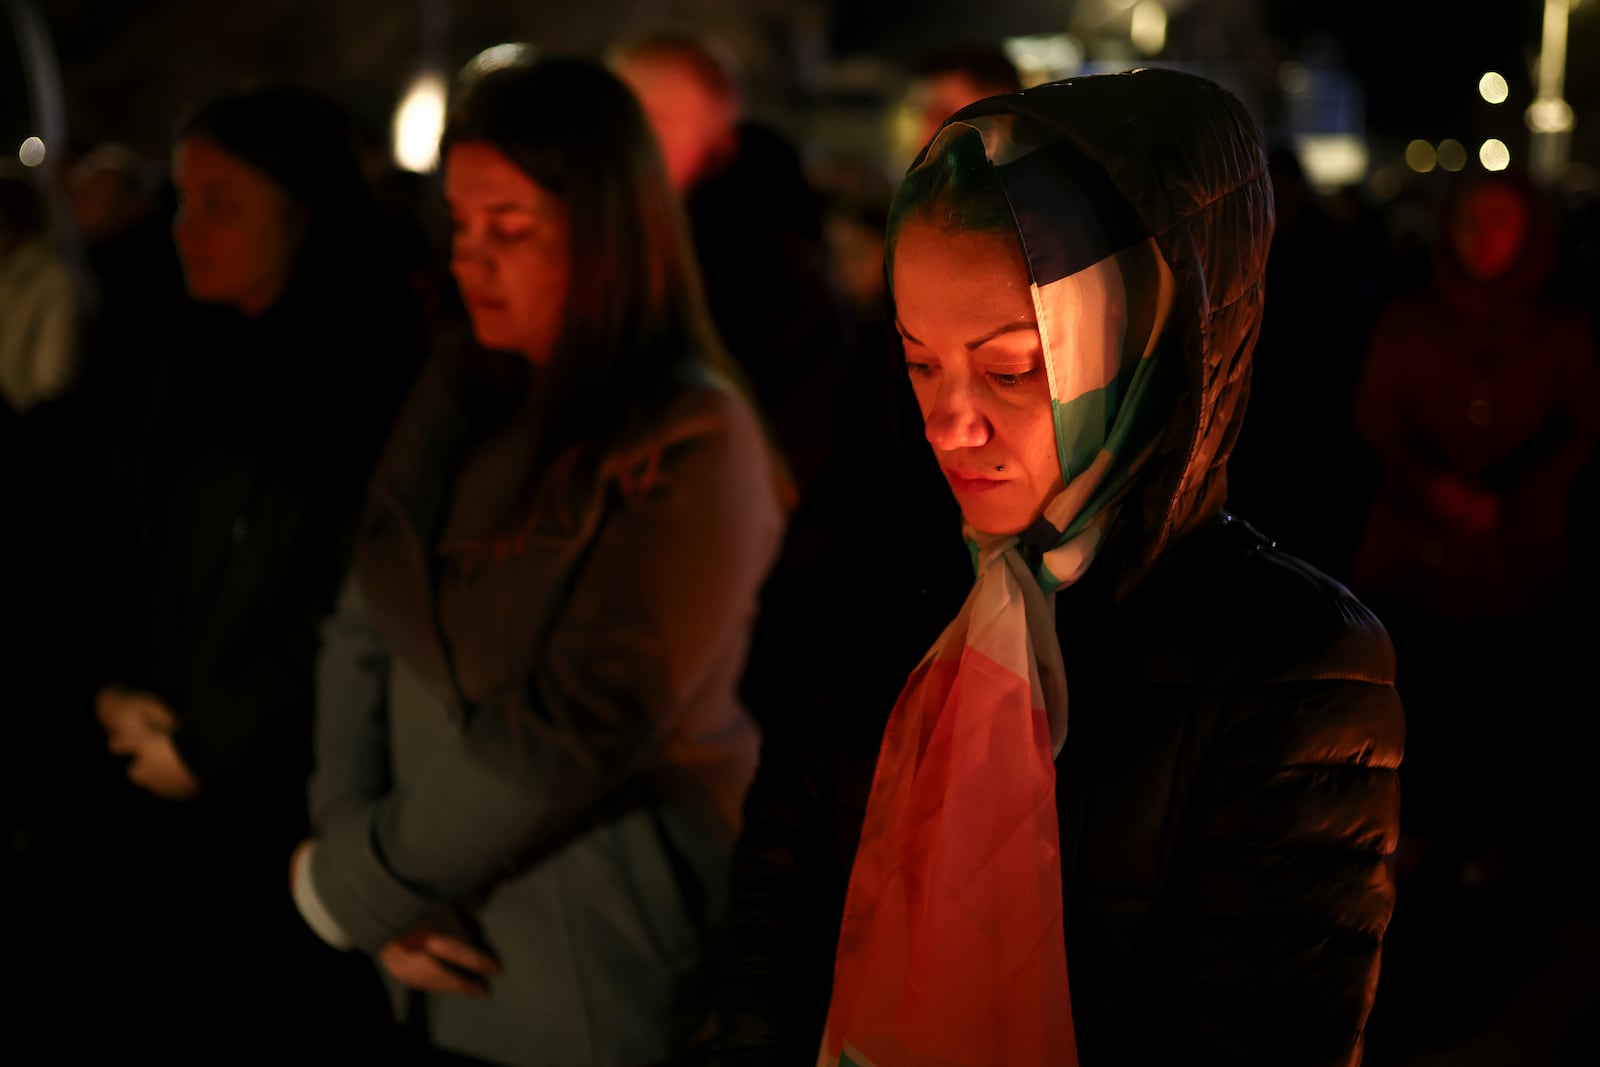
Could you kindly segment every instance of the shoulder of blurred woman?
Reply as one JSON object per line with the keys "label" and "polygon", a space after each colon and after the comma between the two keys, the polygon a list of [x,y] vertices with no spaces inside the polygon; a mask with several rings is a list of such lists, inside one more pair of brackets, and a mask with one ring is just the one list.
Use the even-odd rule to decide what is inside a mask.
{"label": "shoulder of blurred woman", "polygon": [[611,446],[606,449],[602,469],[617,474],[626,490],[646,475],[665,453],[700,440],[715,439],[727,442],[730,462],[770,469],[776,461],[754,405],[736,383],[704,361],[693,361],[672,377],[650,405],[643,405],[626,421]]}

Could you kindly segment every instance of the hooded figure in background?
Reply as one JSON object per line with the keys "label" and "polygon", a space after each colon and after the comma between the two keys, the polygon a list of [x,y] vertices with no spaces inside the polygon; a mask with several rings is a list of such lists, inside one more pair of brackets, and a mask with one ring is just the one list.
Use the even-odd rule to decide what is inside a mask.
{"label": "hooded figure in background", "polygon": [[796,652],[795,707],[770,717],[790,727],[769,733],[735,861],[733,947],[719,1008],[721,1063],[926,1064],[1357,1064],[1391,910],[1403,726],[1392,647],[1382,623],[1340,585],[1224,511],[1227,460],[1244,411],[1274,213],[1260,133],[1238,101],[1208,80],[1168,70],[1143,70],[1062,81],[972,104],[949,119],[912,166],[890,212],[888,254],[896,323],[928,443],[961,512],[961,533],[878,512],[859,516],[886,566],[868,572],[858,549],[839,565],[855,588],[833,587],[838,625]]}

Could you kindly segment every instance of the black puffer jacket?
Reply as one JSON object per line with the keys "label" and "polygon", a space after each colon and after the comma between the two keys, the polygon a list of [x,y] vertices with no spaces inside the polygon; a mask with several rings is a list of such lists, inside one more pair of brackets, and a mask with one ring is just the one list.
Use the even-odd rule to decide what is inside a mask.
{"label": "black puffer jacket", "polygon": [[[1209,83],[1176,72],[1154,70],[1062,82],[971,106],[950,121],[1010,113],[1005,136],[1038,145],[1064,136],[1106,170],[1155,239],[1179,286],[1171,326],[1183,339],[1189,390],[1152,474],[1084,579],[1055,598],[1071,702],[1068,740],[1057,762],[1068,965],[1080,1058],[1084,1066],[1186,1063],[1307,1067],[1358,1063],[1394,896],[1392,856],[1398,832],[1400,762],[1404,730],[1391,643],[1380,622],[1342,587],[1222,511],[1226,462],[1242,413],[1262,304],[1261,278],[1272,225],[1270,188],[1258,133],[1238,102]],[[795,682],[768,736],[735,866],[733,941],[719,1008],[718,1056],[724,1065],[816,1063],[843,900],[885,721],[906,675],[958,608],[972,580],[955,530],[884,547],[848,541],[839,568],[858,584],[811,647],[792,648]],[[1032,257],[1051,235],[1030,232],[1020,203],[1022,241]],[[868,569],[874,596],[859,594]]]}

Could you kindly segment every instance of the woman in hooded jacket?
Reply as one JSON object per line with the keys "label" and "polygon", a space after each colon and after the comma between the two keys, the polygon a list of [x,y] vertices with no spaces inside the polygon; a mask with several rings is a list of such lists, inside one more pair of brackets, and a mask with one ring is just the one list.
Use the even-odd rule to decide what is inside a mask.
{"label": "woman in hooded jacket", "polygon": [[1200,77],[1154,69],[1072,79],[974,103],[950,118],[910,168],[891,209],[887,258],[897,326],[931,452],[958,504],[964,536],[861,514],[857,520],[900,532],[887,546],[897,562],[813,648],[799,649],[819,684],[796,687],[785,733],[769,732],[735,859],[733,949],[719,1001],[718,1057],[723,1064],[923,1065],[1208,1063],[1326,1065],[1358,1063],[1392,908],[1403,724],[1391,644],[1380,621],[1340,585],[1224,511],[1225,465],[1243,413],[1273,219],[1270,182],[1259,132],[1237,99]]}

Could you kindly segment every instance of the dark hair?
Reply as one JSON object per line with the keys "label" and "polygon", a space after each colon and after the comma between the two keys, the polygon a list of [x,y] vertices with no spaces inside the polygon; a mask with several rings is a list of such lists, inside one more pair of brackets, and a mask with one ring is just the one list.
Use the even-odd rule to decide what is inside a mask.
{"label": "dark hair", "polygon": [[899,232],[908,221],[924,221],[945,232],[968,232],[1020,240],[1012,207],[986,154],[980,133],[968,127],[934,139],[897,188],[889,206],[885,253],[887,262],[892,263]]}
{"label": "dark hair", "polygon": [[175,128],[174,143],[193,137],[207,140],[275,181],[305,212],[305,236],[296,253],[286,298],[326,281],[348,275],[375,222],[375,201],[362,165],[359,139],[352,118],[337,103],[310,89],[292,85],[261,85],[229,90],[207,98],[181,118]]}
{"label": "dark hair", "polygon": [[1022,86],[1017,68],[1003,48],[995,43],[975,41],[962,41],[945,45],[925,55],[913,68],[913,74],[920,79],[945,74],[964,74],[979,88],[990,90],[992,95],[1020,90]]}
{"label": "dark hair", "polygon": [[628,87],[600,63],[576,57],[539,56],[528,51],[512,62],[471,71],[458,84],[441,143],[442,156],[455,144],[480,143],[492,146],[541,187],[565,201],[572,235],[570,284],[561,330],[549,363],[547,422],[542,450],[547,458],[568,444],[603,442],[634,414],[672,390],[674,380],[693,362],[709,363],[740,385],[710,322],[680,203],[668,179],[647,120]]}

